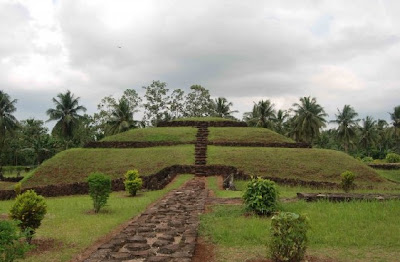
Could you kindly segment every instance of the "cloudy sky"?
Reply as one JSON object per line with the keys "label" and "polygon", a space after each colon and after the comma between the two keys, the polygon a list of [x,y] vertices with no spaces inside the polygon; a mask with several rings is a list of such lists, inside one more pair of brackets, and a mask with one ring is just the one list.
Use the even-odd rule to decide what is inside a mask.
{"label": "cloudy sky", "polygon": [[238,117],[251,109],[253,102],[262,99],[271,99],[278,109],[287,109],[302,96],[314,96],[333,120],[338,109],[350,103],[362,117],[368,115],[389,120],[389,112],[400,103],[400,1],[319,1],[315,0],[305,1],[214,1],[174,1],[64,0],[16,1],[0,0],[0,88],[18,100],[16,115],[18,119],[34,118],[46,120],[45,111],[52,106],[51,98],[68,89],[81,98],[81,103],[88,108],[88,113],[94,113],[101,98],[108,95],[119,96],[126,88],[133,88],[142,93],[142,86],[150,84],[152,80],[160,80],[168,83],[170,89],[180,88],[186,90],[193,84],[200,84],[210,90],[213,97],[224,96],[234,103],[234,108],[240,111]]}

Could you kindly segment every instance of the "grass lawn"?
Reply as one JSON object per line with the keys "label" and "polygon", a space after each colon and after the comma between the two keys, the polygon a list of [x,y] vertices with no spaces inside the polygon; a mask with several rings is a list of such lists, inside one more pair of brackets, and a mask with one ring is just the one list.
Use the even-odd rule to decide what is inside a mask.
{"label": "grass lawn", "polygon": [[375,169],[376,172],[383,177],[387,179],[395,182],[400,183],[400,169],[391,170],[387,170]]}
{"label": "grass lawn", "polygon": [[[400,254],[400,248],[398,244],[400,240],[400,228],[398,220],[400,213],[400,201],[376,202],[361,202],[333,203],[322,201],[313,203],[299,202],[283,204],[283,210],[291,212],[306,214],[310,220],[311,229],[308,236],[310,241],[308,254],[321,258],[330,258],[341,261],[396,261]],[[270,229],[270,219],[256,216],[246,216],[243,206],[213,206],[213,212],[201,216],[200,234],[216,245],[217,261],[244,261],[249,258],[256,257],[267,257]]]}
{"label": "grass lawn", "polygon": [[134,129],[111,136],[106,137],[101,141],[114,141],[123,142],[127,141],[142,142],[158,142],[162,141],[175,142],[188,142],[195,141],[196,137],[197,129],[193,127],[158,127],[156,128]]}
{"label": "grass lawn", "polygon": [[286,137],[268,129],[263,128],[241,127],[225,127],[217,128],[209,127],[209,135],[208,140],[214,142],[251,142],[274,143],[284,143],[282,142],[291,143],[295,142],[291,139]]}
{"label": "grass lawn", "polygon": [[138,169],[141,175],[147,175],[155,173],[166,167],[177,164],[194,164],[194,145],[182,145],[180,146],[142,148],[122,149],[84,149],[80,148],[67,150],[60,153],[45,162],[35,170],[34,174],[22,184],[26,187],[53,184],[85,181],[89,174],[96,171],[103,172],[109,175],[113,178],[120,178],[128,169]]}
{"label": "grass lawn", "polygon": [[[87,212],[92,210],[92,201],[88,195],[75,196],[51,198],[46,198],[48,208],[48,212],[45,217],[40,228],[37,230],[36,239],[52,239],[56,241],[56,246],[51,250],[27,257],[24,261],[67,261],[84,250],[98,239],[112,231],[116,227],[121,224],[144,211],[148,205],[159,199],[169,191],[180,186],[191,178],[191,175],[181,175],[163,190],[151,191],[139,193],[137,197],[128,197],[126,192],[116,192],[112,193],[108,201],[108,205],[97,214]],[[0,214],[7,213],[14,201],[2,201],[0,207]]]}
{"label": "grass lawn", "polygon": [[207,164],[217,164],[234,166],[242,170],[251,175],[301,179],[307,181],[315,181],[340,182],[340,174],[348,169],[357,175],[355,183],[361,186],[386,187],[393,187],[394,185],[382,177],[373,169],[342,152],[332,150],[318,149],[272,148],[232,147],[208,146],[207,158]]}
{"label": "grass lawn", "polygon": [[235,120],[229,119],[218,117],[189,117],[185,118],[180,118],[172,120],[173,121],[211,121],[218,122],[225,121],[229,121],[238,122]]}

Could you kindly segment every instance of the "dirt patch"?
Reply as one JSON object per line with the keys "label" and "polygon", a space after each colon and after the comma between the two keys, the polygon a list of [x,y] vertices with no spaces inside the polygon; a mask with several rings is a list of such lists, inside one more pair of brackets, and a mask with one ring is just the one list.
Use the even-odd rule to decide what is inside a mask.
{"label": "dirt patch", "polygon": [[48,238],[43,239],[37,238],[39,239],[33,239],[31,244],[35,246],[35,248],[28,252],[27,255],[29,256],[33,256],[41,254],[57,249],[61,249],[65,245],[62,241],[54,239]]}
{"label": "dirt patch", "polygon": [[207,242],[203,239],[199,237],[197,240],[194,255],[192,262],[206,262],[204,261],[210,262],[215,262],[214,245],[212,244]]}
{"label": "dirt patch", "polygon": [[[336,260],[329,259],[325,258],[322,258],[314,256],[310,256],[306,255],[305,259],[302,261],[307,262],[336,262]],[[273,262],[273,260],[264,258],[255,258],[253,259],[249,259],[244,262]]]}

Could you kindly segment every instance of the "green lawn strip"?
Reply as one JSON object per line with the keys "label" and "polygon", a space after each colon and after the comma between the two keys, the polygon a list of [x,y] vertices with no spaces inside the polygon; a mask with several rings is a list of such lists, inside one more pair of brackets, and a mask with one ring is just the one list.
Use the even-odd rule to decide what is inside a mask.
{"label": "green lawn strip", "polygon": [[208,140],[212,142],[249,142],[272,143],[293,143],[295,142],[291,139],[265,128],[238,127],[223,127],[219,128],[209,127],[209,135]]}
{"label": "green lawn strip", "polygon": [[[92,209],[92,201],[88,195],[51,198],[45,198],[48,205],[48,212],[43,221],[41,226],[37,231],[37,239],[54,239],[63,243],[62,247],[57,245],[54,249],[47,252],[29,257],[23,261],[67,261],[84,250],[98,239],[112,231],[115,227],[136,216],[145,210],[148,205],[159,199],[169,191],[178,187],[194,176],[191,175],[181,175],[163,190],[143,192],[139,193],[136,197],[128,197],[127,192],[116,192],[112,193],[105,208],[101,210],[99,214],[89,213]],[[7,213],[14,201],[1,201],[0,213]]]}
{"label": "green lawn strip", "polygon": [[77,182],[86,181],[88,175],[92,172],[102,172],[107,174],[113,178],[120,178],[128,169],[138,169],[140,174],[144,176],[156,173],[166,167],[179,164],[189,165],[194,163],[194,145],[181,145],[179,146],[158,147],[144,148],[114,149],[84,149],[80,148],[72,149],[61,152],[52,158],[46,161],[36,169],[34,174],[27,180],[23,183],[24,187]]}
{"label": "green lawn strip", "polygon": [[233,181],[238,191],[224,190],[219,189],[218,180],[217,176],[210,176],[208,177],[207,178],[207,184],[208,188],[214,192],[216,197],[223,198],[227,198],[242,197],[242,191],[247,181],[237,180]]}
{"label": "green lawn strip", "polygon": [[306,181],[315,181],[334,182],[339,183],[341,178],[340,174],[347,170],[351,171],[357,175],[355,183],[364,186],[385,187],[394,186],[390,182],[380,176],[371,168],[342,152],[332,150],[316,149],[279,148],[233,147],[209,146],[207,154],[207,163],[211,165],[227,165],[236,167],[250,175],[300,179]]}
{"label": "green lawn strip", "polygon": [[114,141],[123,142],[127,141],[140,142],[191,142],[196,140],[195,136],[197,132],[197,129],[193,127],[160,127],[156,128],[134,129],[114,135],[106,137],[100,141]]}
{"label": "green lawn strip", "polygon": [[387,179],[395,182],[400,183],[400,169],[388,170],[375,169],[376,172],[383,177]]}
{"label": "green lawn strip", "polygon": [[[400,201],[374,202],[361,202],[335,203],[322,201],[314,203],[299,202],[282,204],[284,211],[306,214],[310,220],[311,229],[309,233],[310,244],[309,253],[321,257],[327,257],[326,250],[332,250],[332,257],[347,261],[391,261],[396,255],[400,254],[400,248],[398,244],[400,240],[400,229],[398,219],[400,212]],[[254,246],[266,253],[269,239],[270,219],[253,216],[244,216],[244,210],[242,206],[213,206],[213,212],[201,216],[200,234],[217,245],[217,250],[229,248],[238,249],[238,253],[246,253],[247,248],[250,249],[247,258],[253,254]],[[224,261],[223,257],[217,261]]]}
{"label": "green lawn strip", "polygon": [[188,117],[184,118],[179,118],[172,120],[172,122],[177,121],[205,121],[220,122],[225,121],[238,122],[235,120],[229,119],[218,117]]}

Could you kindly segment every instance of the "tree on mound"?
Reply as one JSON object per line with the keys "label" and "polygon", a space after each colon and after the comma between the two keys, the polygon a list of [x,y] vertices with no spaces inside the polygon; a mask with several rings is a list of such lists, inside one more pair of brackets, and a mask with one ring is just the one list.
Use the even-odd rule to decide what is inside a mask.
{"label": "tree on mound", "polygon": [[252,112],[246,112],[243,117],[245,122],[250,126],[260,127],[267,128],[272,128],[273,126],[273,121],[275,118],[275,113],[274,104],[269,100],[262,100],[255,104],[254,104]]}
{"label": "tree on mound", "polygon": [[227,99],[223,97],[217,97],[213,102],[213,107],[214,111],[213,115],[219,117],[232,119],[236,119],[230,114],[238,112],[237,110],[232,111],[232,110],[229,108],[233,106],[233,103],[231,102],[228,103]]}

